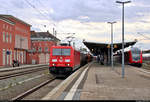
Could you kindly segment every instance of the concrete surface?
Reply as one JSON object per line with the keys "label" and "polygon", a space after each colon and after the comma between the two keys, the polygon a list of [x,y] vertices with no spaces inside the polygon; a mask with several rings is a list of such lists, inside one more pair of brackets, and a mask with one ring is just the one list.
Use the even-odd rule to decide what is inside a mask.
{"label": "concrete surface", "polygon": [[143,72],[141,69],[130,66],[125,66],[125,78],[122,78],[121,74],[122,74],[121,66],[115,66],[115,69],[113,70],[111,69],[111,65],[110,67],[101,65],[97,63],[94,63],[91,67],[88,72],[87,79],[84,84],[83,88],[81,91],[80,100],[150,100],[150,72],[146,73],[145,70]]}

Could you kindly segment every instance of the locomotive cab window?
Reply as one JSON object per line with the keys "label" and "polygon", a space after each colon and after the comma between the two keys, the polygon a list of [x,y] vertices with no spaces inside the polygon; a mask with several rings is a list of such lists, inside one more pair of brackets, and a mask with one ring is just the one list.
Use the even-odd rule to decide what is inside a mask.
{"label": "locomotive cab window", "polygon": [[69,56],[71,52],[71,49],[62,49],[54,48],[53,51],[53,55],[60,55]]}
{"label": "locomotive cab window", "polygon": [[62,55],[69,56],[70,55],[71,49],[62,49]]}
{"label": "locomotive cab window", "polygon": [[53,49],[53,53],[51,54],[56,55],[61,55],[61,49],[55,49],[57,48]]}

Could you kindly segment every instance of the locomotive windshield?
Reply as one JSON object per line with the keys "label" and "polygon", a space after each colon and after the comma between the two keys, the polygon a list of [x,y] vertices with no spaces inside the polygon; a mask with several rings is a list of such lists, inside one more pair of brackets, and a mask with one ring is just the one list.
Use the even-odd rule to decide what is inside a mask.
{"label": "locomotive windshield", "polygon": [[61,55],[61,49],[53,49],[53,55]]}
{"label": "locomotive windshield", "polygon": [[139,61],[140,59],[140,53],[141,51],[137,48],[135,48],[131,50],[133,61]]}
{"label": "locomotive windshield", "polygon": [[62,55],[68,55],[69,57],[71,49],[62,49]]}
{"label": "locomotive windshield", "polygon": [[53,55],[60,55],[69,56],[71,51],[71,49],[66,49],[54,48],[53,51]]}

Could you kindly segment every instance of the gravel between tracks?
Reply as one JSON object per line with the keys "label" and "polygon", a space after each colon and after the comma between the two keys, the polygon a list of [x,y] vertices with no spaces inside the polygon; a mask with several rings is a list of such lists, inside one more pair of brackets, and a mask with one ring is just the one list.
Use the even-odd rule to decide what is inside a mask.
{"label": "gravel between tracks", "polygon": [[65,79],[57,79],[52,82],[42,87],[36,91],[27,96],[22,99],[23,100],[41,100],[41,98],[42,98],[46,95],[58,85]]}
{"label": "gravel between tracks", "polygon": [[[51,74],[48,74],[48,70],[47,69],[45,73],[45,71],[43,72],[39,72],[35,74],[34,72],[35,77],[36,75],[40,75],[44,74],[42,77],[36,78],[32,80],[30,80],[26,82],[24,82],[21,84],[16,83],[16,85],[12,86],[10,85],[13,85],[9,83],[8,85],[10,87],[4,90],[1,90],[0,93],[0,100],[10,100],[14,97],[28,90],[41,83],[53,77],[52,76]],[[29,78],[33,77],[31,73],[29,76],[28,74],[28,78],[31,77]],[[20,77],[20,80],[23,80],[23,75],[21,79]],[[19,77],[16,77],[17,80]],[[10,78],[9,80],[6,80],[9,82]]]}

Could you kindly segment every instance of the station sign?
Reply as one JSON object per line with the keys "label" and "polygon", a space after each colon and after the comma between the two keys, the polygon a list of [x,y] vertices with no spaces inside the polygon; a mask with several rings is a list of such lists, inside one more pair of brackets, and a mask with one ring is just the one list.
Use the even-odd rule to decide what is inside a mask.
{"label": "station sign", "polygon": [[6,51],[6,54],[9,55],[10,55],[10,51]]}
{"label": "station sign", "polygon": [[110,48],[110,45],[108,43],[107,48]]}

